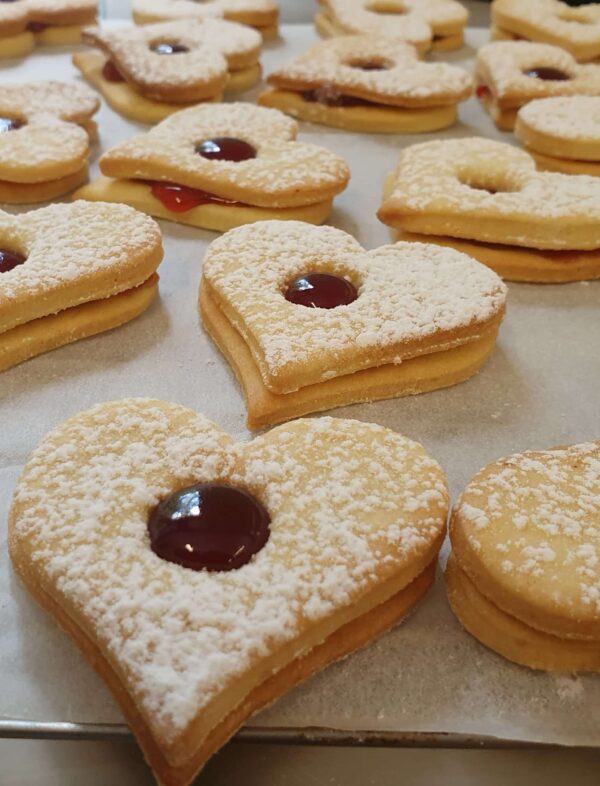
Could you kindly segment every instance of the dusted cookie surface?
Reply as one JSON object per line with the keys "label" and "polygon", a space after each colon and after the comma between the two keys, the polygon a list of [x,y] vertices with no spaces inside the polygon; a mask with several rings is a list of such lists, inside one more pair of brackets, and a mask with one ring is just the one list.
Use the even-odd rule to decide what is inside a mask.
{"label": "dusted cookie surface", "polygon": [[[320,223],[328,216],[333,197],[344,189],[350,175],[345,161],[325,148],[296,141],[297,123],[280,112],[244,103],[227,104],[198,106],[180,111],[163,121],[149,132],[121,143],[103,155],[100,161],[100,170],[113,181],[100,180],[79,190],[78,195],[86,199],[105,199],[128,202],[139,209],[161,217],[219,231],[262,218],[298,218],[307,213],[308,219]],[[178,192],[188,201],[176,203]]]}
{"label": "dusted cookie surface", "polygon": [[262,105],[273,106],[297,117],[353,130],[392,133],[434,130],[452,124],[456,117],[456,104],[470,96],[473,88],[473,79],[465,70],[443,63],[425,63],[420,61],[415,48],[401,41],[374,35],[351,35],[320,42],[286,65],[269,75],[267,81],[274,89],[261,94],[257,100]]}
{"label": "dusted cookie surface", "polygon": [[492,4],[492,20],[498,35],[513,36],[533,41],[554,44],[570,52],[579,61],[590,61],[600,57],[600,8],[592,3],[587,3],[582,7],[573,7],[559,0],[495,0]]}
{"label": "dusted cookie surface", "polygon": [[74,43],[80,40],[82,26],[94,22],[97,10],[97,0],[20,0],[16,2],[0,2],[0,59],[24,56],[33,50],[37,41],[46,44],[57,44]]}
{"label": "dusted cookie surface", "polygon": [[95,136],[96,128],[91,116],[99,109],[99,100],[86,86],[52,81],[5,84],[0,86],[0,119],[4,133],[0,133],[0,191],[3,202],[15,203],[43,201],[63,194],[80,185],[87,177],[87,161],[89,154],[89,136]]}
{"label": "dusted cookie surface", "polygon": [[238,85],[243,89],[250,87],[260,76],[259,58],[261,39],[257,32],[236,23],[210,18],[203,21],[190,20],[111,30],[90,27],[84,31],[84,40],[100,49],[104,53],[80,52],[73,55],[74,64],[116,110],[128,117],[145,122],[154,122],[186,106],[205,101],[219,100],[225,90]]}
{"label": "dusted cookie surface", "polygon": [[[0,369],[4,369],[46,350],[127,321],[149,305],[156,292],[157,277],[153,275],[162,257],[160,232],[154,221],[124,205],[77,203],[58,204],[20,215],[0,214],[0,245],[2,254],[17,254],[22,260],[15,266],[0,273]],[[80,309],[91,301],[106,304],[107,316],[102,315],[102,309]]]}
{"label": "dusted cookie surface", "polygon": [[276,37],[278,33],[278,6],[276,0],[211,0],[207,2],[199,3],[192,0],[133,0],[132,8],[134,21],[138,24],[143,24],[182,19],[200,19],[220,17],[256,28],[262,34],[263,38],[268,39]]}
{"label": "dusted cookie surface", "polygon": [[[320,667],[360,646],[405,615],[427,589],[444,531],[448,501],[444,473],[419,445],[381,426],[328,418],[293,422],[245,444],[237,444],[207,419],[178,405],[141,398],[99,405],[58,426],[32,453],[16,487],[10,519],[9,545],[13,566],[34,597],[66,628],[115,694],[161,785],[184,786],[248,716]],[[228,571],[194,571],[161,559],[149,548],[148,519],[157,503],[193,483],[223,483],[247,491],[265,507],[271,522],[267,544],[243,567]]]}
{"label": "dusted cookie surface", "polygon": [[475,66],[475,74],[477,82],[477,96],[489,112],[498,128],[502,130],[513,130],[519,108],[532,100],[545,97],[575,95],[600,95],[600,66],[594,64],[580,65],[570,53],[556,46],[524,41],[497,41],[484,46],[478,51]]}
{"label": "dusted cookie surface", "polygon": [[[432,246],[399,243],[366,252],[350,235],[330,227],[317,228],[301,223],[263,222],[232,231],[211,244],[204,261],[200,305],[205,327],[233,365],[247,396],[248,422],[253,427],[339,405],[418,392],[453,383],[472,375],[491,351],[504,310],[506,288],[494,273],[463,255]],[[335,307],[308,307],[289,300],[285,293],[292,282],[316,273],[332,276],[351,285],[356,297]],[[481,352],[468,357],[468,367],[453,367],[450,352],[431,376],[415,361],[431,354],[434,364],[448,351],[473,343]],[[411,378],[410,361],[414,358],[417,369]]]}
{"label": "dusted cookie surface", "polygon": [[463,624],[478,638],[507,657],[535,668],[555,670],[600,670],[600,443],[593,442],[553,450],[521,453],[502,459],[480,471],[463,492],[454,510],[451,522],[453,557],[449,580],[450,600]]}
{"label": "dusted cookie surface", "polygon": [[[600,277],[600,185],[596,178],[536,171],[534,161],[529,154],[510,145],[482,138],[468,138],[455,140],[438,140],[409,147],[402,153],[397,167],[386,186],[386,193],[378,215],[383,222],[402,231],[451,246],[453,237],[460,242],[462,248],[512,280],[510,259],[505,267],[493,254],[477,252],[477,244],[464,245],[464,241],[500,245],[509,260],[513,250],[533,251],[532,266],[528,265],[526,256],[519,260],[516,280],[543,281],[565,281]],[[545,277],[543,259],[547,255],[552,262]],[[574,255],[584,267],[574,268],[570,265]],[[554,252],[570,252],[563,259]]]}

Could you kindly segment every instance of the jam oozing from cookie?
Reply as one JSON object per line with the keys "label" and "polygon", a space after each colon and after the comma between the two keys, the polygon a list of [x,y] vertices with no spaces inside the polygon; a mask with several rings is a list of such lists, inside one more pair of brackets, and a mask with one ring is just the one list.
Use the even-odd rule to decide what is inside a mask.
{"label": "jam oozing from cookie", "polygon": [[380,106],[379,104],[360,98],[343,94],[338,91],[334,86],[329,83],[324,83],[315,89],[301,92],[301,96],[305,101],[318,103],[330,107],[346,107],[369,106]]}
{"label": "jam oozing from cookie", "polygon": [[26,261],[26,257],[20,253],[4,249],[0,249],[0,273],[5,273],[24,263]]}
{"label": "jam oozing from cookie", "polygon": [[358,296],[356,288],[344,278],[325,273],[308,273],[297,278],[289,284],[285,292],[285,299],[295,304],[308,307],[330,309],[343,305],[348,305],[356,300]]}
{"label": "jam oozing from cookie", "polygon": [[256,149],[251,145],[242,139],[231,137],[216,137],[204,141],[196,146],[195,151],[204,158],[211,160],[217,160],[235,162],[240,162],[246,160],[256,158]]}
{"label": "jam oozing from cookie", "polygon": [[0,133],[4,133],[21,128],[26,125],[26,122],[15,118],[0,117]]}
{"label": "jam oozing from cookie", "polygon": [[43,32],[45,30],[49,27],[49,25],[41,22],[32,21],[27,24],[26,30],[30,32],[37,33]]}
{"label": "jam oozing from cookie", "polygon": [[162,55],[168,55],[182,53],[186,53],[190,51],[189,48],[184,45],[166,42],[159,42],[151,46],[151,50],[156,53]]}
{"label": "jam oozing from cookie", "polygon": [[176,492],[160,503],[150,514],[148,528],[152,551],[163,559],[193,570],[227,571],[239,568],[249,562],[253,555],[262,549],[270,536],[270,517],[263,505],[246,491],[222,484],[204,483],[184,488]]}
{"label": "jam oozing from cookie", "polygon": [[541,66],[530,69],[524,72],[526,76],[546,81],[567,81],[572,78],[562,70],[551,67],[545,67]]}
{"label": "jam oozing from cookie", "polygon": [[482,84],[477,86],[476,91],[476,95],[480,100],[491,96],[491,91],[487,86]]}
{"label": "jam oozing from cookie", "polygon": [[112,83],[121,83],[126,81],[116,66],[113,61],[109,60],[104,64],[102,70],[102,74],[103,78]]}
{"label": "jam oozing from cookie", "polygon": [[217,204],[230,206],[243,205],[243,203],[223,198],[209,192],[173,183],[160,181],[144,181],[151,187],[151,191],[154,197],[158,199],[169,211],[180,213],[185,212],[201,205],[210,204]]}

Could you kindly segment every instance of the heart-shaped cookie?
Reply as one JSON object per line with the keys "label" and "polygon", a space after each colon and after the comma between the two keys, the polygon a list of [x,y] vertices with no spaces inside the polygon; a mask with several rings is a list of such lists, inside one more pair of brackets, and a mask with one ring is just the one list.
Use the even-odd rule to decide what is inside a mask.
{"label": "heart-shaped cookie", "polygon": [[386,193],[378,215],[382,221],[400,231],[399,237],[412,240],[425,240],[464,251],[490,267],[510,281],[563,282],[600,277],[600,182],[597,178],[536,171],[535,162],[529,154],[510,145],[483,138],[464,138],[452,140],[440,140],[411,146],[402,152],[398,166],[386,185]]}
{"label": "heart-shaped cookie", "polygon": [[129,118],[143,122],[154,123],[183,108],[205,101],[221,100],[224,90],[246,90],[260,79],[261,69],[258,61],[262,40],[257,32],[245,26],[219,19],[185,20],[146,26],[114,29],[86,28],[83,41],[99,48],[102,52],[78,52],[73,55],[73,63],[116,111]]}
{"label": "heart-shaped cookie", "polygon": [[0,211],[0,371],[43,352],[73,341],[117,326],[135,317],[149,306],[158,291],[155,271],[162,258],[161,232],[153,220],[125,205],[77,203],[57,204],[21,215],[13,215]]}
{"label": "heart-shaped cookie", "polygon": [[264,92],[258,98],[258,104],[277,108],[302,119],[357,131],[395,133],[417,133],[446,127],[455,122],[457,104],[471,95],[473,84],[472,76],[462,69],[445,63],[423,63],[414,48],[403,41],[373,35],[350,35],[319,42],[288,64],[270,74],[267,81],[276,89]]}
{"label": "heart-shaped cookie", "polygon": [[391,37],[406,41],[414,45],[422,52],[432,49],[448,51],[461,48],[464,38],[464,30],[468,17],[468,13],[462,4],[453,0],[318,0],[323,8],[315,17],[315,25],[318,33],[326,38],[349,34],[367,33],[385,37]]}
{"label": "heart-shaped cookie", "polygon": [[[38,602],[65,628],[114,693],[161,785],[187,786],[204,763],[251,714],[318,669],[362,645],[402,618],[429,587],[444,531],[448,500],[444,474],[421,446],[381,426],[328,418],[299,421],[282,426],[248,444],[236,444],[212,422],[178,405],[144,399],[131,399],[97,406],[57,427],[32,453],[16,487],[9,523],[9,549],[15,569]],[[223,554],[231,554],[230,568],[247,547],[257,522],[246,511],[256,512],[266,532],[235,569],[215,569]],[[197,570],[164,559],[165,535],[183,545],[174,557],[213,567]],[[243,498],[244,509],[229,519],[227,503]]]}
{"label": "heart-shaped cookie", "polygon": [[481,470],[470,482],[455,507],[451,522],[452,554],[446,576],[450,601],[464,627],[485,644],[511,660],[535,668],[557,671],[600,671],[600,441],[551,450],[521,453],[498,461]]}
{"label": "heart-shaped cookie", "polygon": [[194,0],[133,0],[132,8],[134,21],[138,24],[145,24],[182,19],[200,19],[222,17],[228,20],[253,27],[259,31],[264,39],[271,39],[278,36],[278,18],[279,14],[276,0],[205,0],[199,3]]}
{"label": "heart-shaped cookie", "polygon": [[580,65],[570,53],[556,46],[522,41],[499,42],[486,44],[478,51],[475,66],[477,85],[476,94],[500,130],[513,130],[519,108],[532,100],[545,97],[569,95],[600,95],[600,69],[596,64]]}
{"label": "heart-shaped cookie", "polygon": [[98,98],[86,86],[52,81],[39,82],[0,84],[0,202],[17,204],[46,201],[69,192],[86,180],[90,137],[96,137],[96,126],[91,117],[99,108]]}
{"label": "heart-shaped cookie", "polygon": [[297,123],[276,110],[259,107],[246,103],[195,106],[168,117],[145,134],[136,136],[116,146],[104,154],[100,160],[100,169],[105,176],[78,191],[76,197],[94,200],[125,202],[154,216],[218,231],[267,218],[300,219],[321,224],[330,213],[333,197],[344,189],[349,178],[349,170],[344,160],[325,148],[296,141]]}
{"label": "heart-shaped cookie", "polygon": [[246,392],[249,427],[257,427],[333,406],[421,392],[456,383],[474,374],[490,354],[505,309],[506,288],[494,273],[464,255],[431,245],[399,243],[366,252],[355,239],[334,227],[319,228],[297,222],[262,222],[232,231],[211,244],[204,259],[200,303],[204,326],[232,365]]}
{"label": "heart-shaped cookie", "polygon": [[94,23],[97,11],[97,0],[21,0],[17,2],[4,0],[0,5],[0,59],[5,58],[20,57],[29,53],[37,43],[62,45],[80,41],[83,26]]}
{"label": "heart-shaped cookie", "polygon": [[570,52],[577,60],[585,62],[595,60],[600,56],[600,9],[594,3],[587,3],[582,7],[575,8],[559,0],[494,0],[492,7],[492,39],[523,39],[556,45]]}

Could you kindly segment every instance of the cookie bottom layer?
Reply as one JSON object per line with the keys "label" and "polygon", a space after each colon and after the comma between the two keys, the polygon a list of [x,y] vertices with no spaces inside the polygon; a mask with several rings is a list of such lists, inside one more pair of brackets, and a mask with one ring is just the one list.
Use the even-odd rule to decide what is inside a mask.
{"label": "cookie bottom layer", "polygon": [[600,250],[584,251],[547,251],[508,245],[495,244],[440,236],[419,234],[397,231],[395,235],[397,240],[432,243],[452,248],[467,254],[489,267],[504,279],[510,281],[530,283],[565,283],[600,278]]}
{"label": "cookie bottom layer", "polygon": [[14,183],[0,179],[0,202],[10,204],[29,204],[50,201],[55,198],[65,195],[82,185],[87,180],[88,170],[87,164],[80,169],[73,173],[58,179],[37,183]]}
{"label": "cookie bottom layer", "polygon": [[44,30],[35,33],[27,31],[0,39],[0,59],[19,57],[26,55],[32,51],[37,44],[48,45],[63,45],[81,42],[82,29],[89,24],[94,24],[95,19],[91,19],[86,25],[49,26]]}
{"label": "cookie bottom layer", "polygon": [[417,357],[397,365],[390,364],[327,380],[287,394],[274,394],[266,388],[248,346],[238,331],[234,328],[211,295],[204,281],[200,293],[199,307],[204,327],[231,366],[245,395],[247,407],[247,424],[250,429],[257,429],[335,407],[423,393],[459,383],[474,375],[488,358],[495,344],[498,328],[498,323],[472,342],[447,350]]}
{"label": "cookie bottom layer", "polygon": [[502,610],[480,592],[466,573],[460,566],[455,556],[451,554],[445,572],[446,589],[451,607],[464,628],[484,645],[511,661],[534,669],[569,672],[580,671],[600,671],[600,642],[561,638],[537,630]]}
{"label": "cookie bottom layer", "polygon": [[513,131],[516,123],[518,113],[520,106],[505,108],[501,108],[490,94],[479,98],[483,106],[487,110],[498,129],[505,131]]}
{"label": "cookie bottom layer", "polygon": [[213,231],[224,232],[232,228],[257,221],[273,219],[286,220],[299,220],[314,224],[322,224],[331,213],[332,199],[310,205],[291,208],[269,208],[241,205],[221,205],[213,203],[198,206],[184,212],[178,213],[171,211],[152,195],[150,187],[142,182],[131,180],[110,178],[102,176],[78,190],[73,196],[74,199],[123,203],[127,204],[154,217]]}
{"label": "cookie bottom layer", "polygon": [[408,108],[385,106],[376,106],[334,107],[305,100],[299,92],[275,89],[262,92],[256,101],[260,105],[278,109],[298,119],[352,131],[371,133],[404,133],[409,134],[429,132],[449,127],[456,122],[457,114],[456,105],[424,108]]}
{"label": "cookie bottom layer", "polygon": [[0,334],[0,372],[33,357],[64,345],[117,327],[133,319],[147,309],[157,295],[158,289],[158,275],[154,274],[141,285],[101,300],[92,301],[25,323]]}
{"label": "cookie bottom layer", "polygon": [[600,176],[600,162],[560,158],[547,155],[538,152],[528,147],[524,148],[534,159],[539,170],[559,172],[568,174],[581,175]]}

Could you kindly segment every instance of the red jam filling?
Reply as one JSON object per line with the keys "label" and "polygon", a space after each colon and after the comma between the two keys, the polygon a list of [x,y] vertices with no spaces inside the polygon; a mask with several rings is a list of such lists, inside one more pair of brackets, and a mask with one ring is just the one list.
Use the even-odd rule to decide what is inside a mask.
{"label": "red jam filling", "polygon": [[40,22],[32,21],[28,23],[26,28],[28,32],[38,33],[42,32],[47,29],[50,25]]}
{"label": "red jam filling", "polygon": [[181,44],[164,42],[160,42],[155,44],[150,47],[152,51],[158,54],[163,55],[167,55],[190,52],[189,48]]}
{"label": "red jam filling", "polygon": [[315,89],[301,92],[301,96],[305,101],[317,103],[330,107],[346,107],[369,106],[381,106],[380,104],[356,97],[342,94],[332,85],[327,82]]}
{"label": "red jam filling", "polygon": [[204,204],[214,204],[230,206],[243,206],[243,203],[221,197],[215,194],[198,189],[164,181],[142,181],[151,187],[152,195],[160,201],[170,212],[182,213]]}
{"label": "red jam filling", "polygon": [[552,67],[536,67],[523,72],[526,76],[546,81],[567,81],[571,79],[571,77],[563,71]]}
{"label": "red jam filling", "polygon": [[18,119],[12,118],[0,117],[0,133],[3,133],[19,129],[26,125],[26,122]]}
{"label": "red jam filling", "polygon": [[22,264],[26,261],[26,257],[19,253],[10,250],[0,249],[0,273],[4,273],[9,271]]}
{"label": "red jam filling", "polygon": [[330,309],[343,305],[348,305],[357,299],[358,295],[356,288],[346,279],[331,274],[321,273],[309,273],[299,277],[290,283],[285,292],[285,299],[295,304],[308,307]]}
{"label": "red jam filling", "polygon": [[216,137],[204,141],[196,146],[195,151],[203,157],[209,160],[218,160],[234,162],[240,162],[246,160],[256,158],[256,149],[251,145],[242,139],[231,137]]}
{"label": "red jam filling", "polygon": [[487,86],[482,84],[477,86],[476,91],[476,95],[480,100],[491,96],[491,91]]}
{"label": "red jam filling", "polygon": [[234,570],[246,564],[267,543],[270,533],[270,517],[263,505],[250,494],[240,489],[216,483],[201,483],[181,489],[162,501],[150,514],[148,528],[152,551],[164,560],[195,570],[222,571]]}
{"label": "red jam filling", "polygon": [[104,79],[112,83],[121,83],[126,81],[116,66],[113,61],[109,60],[103,65],[102,71],[102,75]]}

